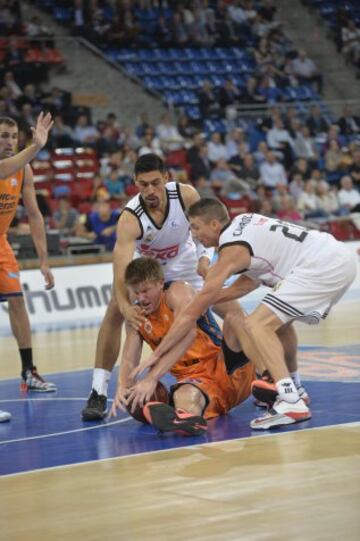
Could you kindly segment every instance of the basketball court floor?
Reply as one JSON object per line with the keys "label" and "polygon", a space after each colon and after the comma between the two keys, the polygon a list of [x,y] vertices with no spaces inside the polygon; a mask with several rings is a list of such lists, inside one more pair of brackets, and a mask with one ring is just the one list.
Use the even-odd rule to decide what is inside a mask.
{"label": "basketball court floor", "polygon": [[[0,424],[0,540],[9,541],[93,540],[156,541],[220,540],[272,540],[281,537],[291,540],[360,540],[360,311],[359,294],[352,294],[336,307],[327,320],[319,326],[298,325],[300,370],[312,399],[313,418],[305,423],[264,433],[251,432],[249,421],[262,412],[249,400],[226,416],[210,421],[207,435],[202,437],[160,436],[149,426],[144,426],[124,414],[104,422],[88,424],[81,421],[80,412],[89,393],[97,330],[93,328],[34,334],[34,348],[39,370],[58,385],[58,392],[50,395],[22,394],[19,389],[19,363],[15,343],[11,337],[2,337],[0,349],[0,408],[11,412],[14,416],[10,423]],[[113,397],[116,377],[112,379],[109,397]]]}

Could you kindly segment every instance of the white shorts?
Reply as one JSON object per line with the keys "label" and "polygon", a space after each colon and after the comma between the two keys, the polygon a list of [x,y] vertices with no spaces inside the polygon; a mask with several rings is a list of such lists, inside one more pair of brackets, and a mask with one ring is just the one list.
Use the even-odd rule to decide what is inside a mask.
{"label": "white shorts", "polygon": [[271,293],[267,294],[261,302],[269,308],[285,323],[294,320],[299,320],[309,324],[316,324],[327,316],[332,306],[340,300],[355,278],[357,270],[357,256],[343,244],[330,237],[319,250],[317,246],[316,252],[309,252],[304,260],[276,286]]}

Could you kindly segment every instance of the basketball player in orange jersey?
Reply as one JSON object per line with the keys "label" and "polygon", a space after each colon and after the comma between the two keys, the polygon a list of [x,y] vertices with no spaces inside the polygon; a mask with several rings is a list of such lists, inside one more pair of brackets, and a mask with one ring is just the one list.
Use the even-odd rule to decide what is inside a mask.
{"label": "basketball player in orange jersey", "polygon": [[[145,319],[136,331],[133,327],[128,327],[119,373],[118,385],[111,412],[114,416],[118,407],[125,411],[127,405],[131,403],[132,411],[145,403],[143,412],[147,420],[162,432],[171,431],[179,431],[194,435],[203,433],[206,428],[206,419],[225,414],[232,408],[247,399],[251,391],[251,383],[255,376],[255,371],[253,366],[244,355],[231,329],[231,314],[225,316],[223,328],[224,337],[221,342],[221,332],[214,319],[210,326],[203,326],[200,319],[177,348],[173,350],[171,356],[165,356],[152,368],[144,379],[137,383],[132,374],[140,362],[143,340],[154,350],[170,328],[176,316],[193,297],[195,293],[191,286],[184,282],[173,282],[164,286],[164,273],[158,261],[152,258],[142,257],[132,261],[127,267],[125,273],[125,284],[129,291],[130,297],[142,308]],[[157,402],[147,402],[155,390],[158,381],[168,370],[178,381],[171,388],[171,402],[175,407]],[[136,383],[136,398],[132,404],[133,393],[130,389]]]}
{"label": "basketball player in orange jersey", "polygon": [[[7,240],[7,232],[15,214],[19,199],[22,197],[28,216],[31,233],[40,262],[40,269],[45,279],[46,289],[51,289],[54,285],[54,279],[48,264],[45,228],[43,218],[38,207],[35,194],[32,171],[28,162],[32,160],[47,141],[49,131],[53,123],[50,115],[41,113],[37,120],[36,127],[32,128],[33,136],[32,143],[24,150],[16,154],[18,139],[18,128],[16,123],[13,119],[6,117],[0,117],[0,302],[8,301],[9,313],[11,327],[19,348],[22,365],[22,388],[40,392],[56,391],[55,385],[42,380],[33,364],[30,325],[19,277],[19,267],[12,250]],[[0,421],[6,421],[10,419],[10,414],[6,412],[0,412]]]}

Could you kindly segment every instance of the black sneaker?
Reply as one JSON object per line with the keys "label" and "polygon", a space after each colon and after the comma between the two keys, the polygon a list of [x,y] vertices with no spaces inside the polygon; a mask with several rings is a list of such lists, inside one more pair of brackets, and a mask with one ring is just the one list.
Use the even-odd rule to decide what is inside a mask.
{"label": "black sneaker", "polygon": [[102,420],[106,417],[107,413],[107,397],[104,395],[99,395],[95,389],[92,389],[91,393],[88,399],[86,407],[82,410],[81,415],[83,421],[89,421]]}
{"label": "black sneaker", "polygon": [[176,409],[166,404],[158,402],[149,402],[144,406],[143,411],[144,415],[150,424],[151,424],[161,432],[176,432],[185,435],[203,435],[207,429],[207,422],[203,417],[193,415],[190,413],[180,409]]}

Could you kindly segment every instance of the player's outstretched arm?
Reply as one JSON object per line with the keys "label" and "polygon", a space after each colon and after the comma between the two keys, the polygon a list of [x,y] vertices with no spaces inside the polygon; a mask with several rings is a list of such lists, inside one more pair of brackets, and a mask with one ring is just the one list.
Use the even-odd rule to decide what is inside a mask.
{"label": "player's outstretched arm", "polygon": [[5,178],[13,174],[20,169],[24,168],[37,154],[45,145],[47,141],[49,132],[53,124],[52,118],[50,113],[45,114],[42,112],[38,116],[35,128],[32,128],[33,139],[31,144],[23,150],[14,156],[0,161],[0,178]]}
{"label": "player's outstretched arm", "polygon": [[238,299],[246,295],[259,287],[260,284],[254,280],[246,276],[242,275],[230,286],[221,289],[217,297],[215,302],[216,304],[234,300]]}

